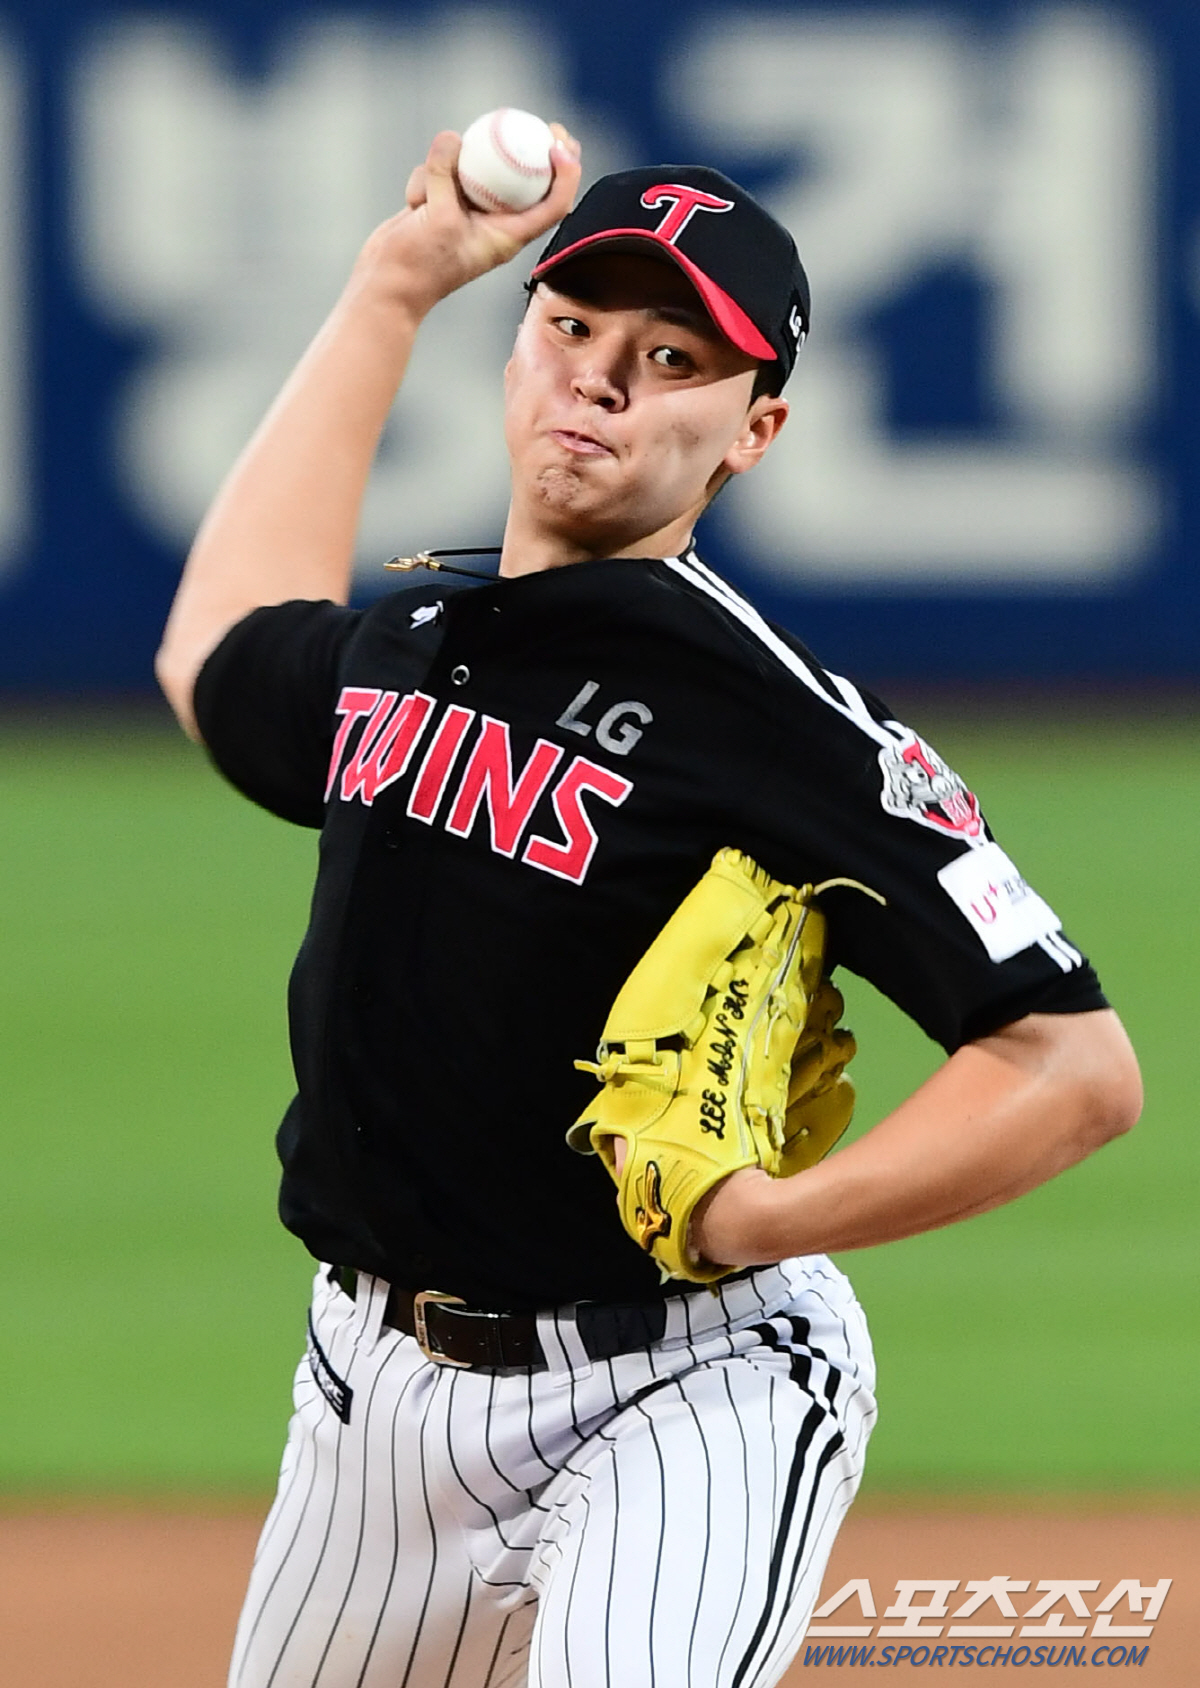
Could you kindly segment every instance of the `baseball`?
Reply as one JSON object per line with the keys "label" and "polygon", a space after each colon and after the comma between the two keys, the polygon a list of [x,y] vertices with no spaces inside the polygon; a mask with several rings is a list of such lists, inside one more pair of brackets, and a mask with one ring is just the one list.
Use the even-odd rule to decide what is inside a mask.
{"label": "baseball", "polygon": [[514,108],[501,108],[478,117],[464,132],[458,166],[459,183],[468,200],[479,210],[513,212],[526,210],[545,197],[551,186],[553,171],[549,155],[554,138],[547,124],[536,115]]}

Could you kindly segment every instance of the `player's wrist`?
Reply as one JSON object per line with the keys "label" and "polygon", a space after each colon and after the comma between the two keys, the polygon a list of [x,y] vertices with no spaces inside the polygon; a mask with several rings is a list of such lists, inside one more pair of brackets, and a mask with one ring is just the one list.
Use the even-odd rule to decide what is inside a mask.
{"label": "player's wrist", "polygon": [[450,289],[439,290],[432,284],[431,267],[388,252],[376,243],[374,235],[364,247],[352,272],[342,297],[342,306],[356,312],[376,313],[401,328],[415,333],[431,309]]}
{"label": "player's wrist", "polygon": [[444,210],[435,215],[426,205],[400,213],[377,228],[368,238],[360,252],[348,285],[347,293],[375,300],[408,318],[416,327],[439,302],[518,253],[521,242],[505,239],[499,229],[492,230],[485,239],[465,216],[455,213],[458,220],[452,222]]}
{"label": "player's wrist", "polygon": [[784,1257],[788,1250],[776,1248],[775,1234],[778,1228],[776,1181],[758,1168],[745,1168],[728,1176],[703,1196],[693,1212],[688,1231],[688,1252],[700,1262],[724,1265],[734,1269],[771,1263]]}

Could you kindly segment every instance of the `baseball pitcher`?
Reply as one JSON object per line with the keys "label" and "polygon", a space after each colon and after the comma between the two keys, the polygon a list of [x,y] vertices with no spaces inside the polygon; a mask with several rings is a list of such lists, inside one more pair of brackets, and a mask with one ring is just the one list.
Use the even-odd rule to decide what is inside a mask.
{"label": "baseball pitcher", "polygon": [[[834,1536],[858,1486],[876,1409],[874,1365],[862,1309],[828,1254],[908,1236],[985,1211],[1049,1179],[1133,1124],[1141,1107],[1137,1063],[1091,967],[991,834],[977,799],[923,738],[760,613],[696,552],[696,522],[727,479],[752,472],[787,421],[784,391],[809,329],[810,288],[790,234],[738,185],[708,167],[661,164],[600,179],[574,209],[580,149],[557,128],[549,196],[524,212],[474,210],[457,180],[458,136],[441,133],[409,182],[406,208],[369,236],[341,297],[215,500],[190,555],[159,655],[159,678],[182,723],[245,796],[322,837],[311,916],[288,996],[297,1093],[279,1129],[282,1219],[319,1262],[282,1470],[237,1632],[232,1688],[761,1688],[780,1680],[804,1633]],[[441,299],[544,239],[504,378],[512,501],[497,558],[469,557],[451,506],[423,564],[365,610],[346,605],[357,518],[372,459],[420,326]],[[946,1050],[944,1065],[894,1112],[838,1150],[853,1099],[837,969],[867,977]]]}

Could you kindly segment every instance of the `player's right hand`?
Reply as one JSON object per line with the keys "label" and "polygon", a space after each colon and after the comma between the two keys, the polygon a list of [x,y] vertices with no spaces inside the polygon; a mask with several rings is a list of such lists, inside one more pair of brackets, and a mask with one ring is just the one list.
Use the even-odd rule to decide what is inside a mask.
{"label": "player's right hand", "polygon": [[572,205],[581,177],[580,145],[563,126],[557,123],[550,125],[556,141],[550,156],[554,172],[550,193],[536,205],[520,213],[482,212],[472,207],[460,190],[456,169],[462,137],[448,130],[436,135],[424,162],[411,173],[406,192],[406,209],[376,229],[365,245],[356,268],[356,279],[381,280],[390,294],[420,317],[451,292],[510,259],[562,219]]}

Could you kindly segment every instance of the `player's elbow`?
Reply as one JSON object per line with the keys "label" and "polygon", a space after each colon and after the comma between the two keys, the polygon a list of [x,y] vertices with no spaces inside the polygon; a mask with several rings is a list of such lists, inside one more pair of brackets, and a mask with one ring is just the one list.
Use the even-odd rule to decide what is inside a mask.
{"label": "player's elbow", "polygon": [[1140,1117],[1143,1104],[1143,1088],[1138,1061],[1120,1019],[1110,1009],[1096,1012],[1061,1017],[1059,1079],[1071,1090],[1074,1114],[1083,1152],[1088,1154],[1131,1129]]}
{"label": "player's elbow", "polygon": [[1089,1155],[1136,1124],[1142,1108],[1142,1085],[1137,1060],[1122,1024],[1114,1012],[1108,1009],[1076,1013],[1034,1014],[1001,1029],[993,1046],[1024,1075],[1025,1093],[1033,1105],[1049,1160],[1059,1172]]}
{"label": "player's elbow", "polygon": [[1144,1091],[1139,1065],[1127,1038],[1124,1049],[1114,1058],[1105,1089],[1106,1103],[1104,1109],[1104,1142],[1127,1132],[1139,1121],[1144,1103]]}
{"label": "player's elbow", "polygon": [[182,662],[175,642],[167,635],[155,655],[154,672],[159,685],[182,728],[191,738],[199,742],[200,736],[193,709],[193,694],[195,679],[194,665]]}

